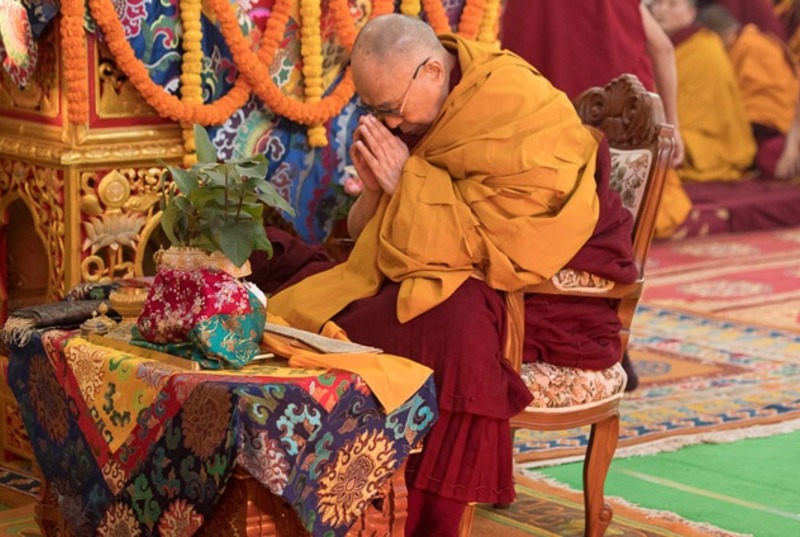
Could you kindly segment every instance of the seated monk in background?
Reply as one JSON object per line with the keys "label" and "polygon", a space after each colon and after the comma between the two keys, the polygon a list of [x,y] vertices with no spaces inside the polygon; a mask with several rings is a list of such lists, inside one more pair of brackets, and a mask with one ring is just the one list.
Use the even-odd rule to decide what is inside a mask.
{"label": "seated monk in background", "polygon": [[[508,503],[514,499],[512,448],[509,418],[530,403],[531,393],[503,355],[506,324],[503,292],[544,281],[565,266],[592,271],[615,281],[630,282],[637,277],[631,254],[631,218],[608,183],[609,154],[592,131],[583,125],[569,99],[519,56],[449,34],[438,37],[419,19],[391,13],[368,22],[360,32],[350,56],[354,83],[366,111],[353,135],[351,159],[365,187],[352,208],[347,223],[356,243],[347,261],[317,273],[323,262],[304,246],[298,258],[307,267],[280,268],[281,258],[292,258],[293,244],[273,231],[277,254],[269,263],[278,273],[297,275],[269,300],[269,310],[300,328],[316,331],[331,318],[355,341],[421,362],[434,370],[440,417],[423,443],[422,452],[409,458],[407,470],[409,516],[405,535],[455,537],[466,502]],[[620,359],[619,322],[613,301],[530,295],[526,300],[525,359],[593,369],[608,368]]]}
{"label": "seated monk in background", "polygon": [[730,11],[721,5],[712,5],[700,11],[697,22],[719,34],[727,48],[738,82],[747,116],[752,125],[753,133],[758,145],[756,163],[760,170],[762,178],[792,179],[800,172],[800,82],[797,63],[792,54],[778,38],[762,31],[752,23],[743,27]]}
{"label": "seated monk in background", "polygon": [[682,179],[698,181],[740,180],[753,163],[756,146],[744,108],[735,74],[723,44],[718,35],[696,24],[697,7],[696,0],[654,0],[651,5],[653,16],[671,39],[675,47],[678,78],[678,113],[685,152],[684,162],[677,172]]}

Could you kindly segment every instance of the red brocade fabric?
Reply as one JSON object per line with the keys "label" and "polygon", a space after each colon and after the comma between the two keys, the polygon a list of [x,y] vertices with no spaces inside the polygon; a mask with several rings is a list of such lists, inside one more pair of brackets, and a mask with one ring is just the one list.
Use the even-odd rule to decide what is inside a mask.
{"label": "red brocade fabric", "polygon": [[501,46],[516,53],[533,65],[558,88],[565,92],[572,99],[590,87],[604,85],[621,73],[634,73],[649,90],[654,88],[652,65],[646,50],[646,40],[638,0],[507,0],[501,24]]}

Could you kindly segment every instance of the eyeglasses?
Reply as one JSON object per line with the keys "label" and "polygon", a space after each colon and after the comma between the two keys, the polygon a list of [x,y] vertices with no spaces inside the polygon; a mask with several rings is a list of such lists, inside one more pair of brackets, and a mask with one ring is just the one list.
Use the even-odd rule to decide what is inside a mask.
{"label": "eyeglasses", "polygon": [[404,93],[400,106],[397,108],[386,108],[367,105],[362,102],[357,105],[357,108],[373,115],[378,119],[381,120],[387,117],[402,118],[403,114],[413,82],[416,80],[421,70],[433,57],[428,57],[417,66],[409,83]]}

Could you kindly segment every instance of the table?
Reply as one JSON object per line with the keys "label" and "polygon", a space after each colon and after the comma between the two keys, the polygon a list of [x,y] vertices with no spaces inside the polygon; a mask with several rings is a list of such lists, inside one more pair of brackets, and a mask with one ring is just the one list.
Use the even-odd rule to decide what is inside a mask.
{"label": "table", "polygon": [[[191,371],[89,342],[73,331],[53,330],[35,334],[25,346],[11,348],[8,377],[46,483],[46,498],[39,510],[42,519],[53,518],[53,511],[74,534],[187,535],[220,535],[219,528],[237,525],[248,535],[281,535],[279,526],[300,526],[313,535],[344,536],[361,516],[361,526],[388,515],[394,534],[402,535],[405,501],[402,465],[438,417],[432,378],[399,408],[387,416],[363,380],[354,373],[332,370],[290,368],[275,360],[239,371]],[[283,534],[297,535],[296,528]]]}

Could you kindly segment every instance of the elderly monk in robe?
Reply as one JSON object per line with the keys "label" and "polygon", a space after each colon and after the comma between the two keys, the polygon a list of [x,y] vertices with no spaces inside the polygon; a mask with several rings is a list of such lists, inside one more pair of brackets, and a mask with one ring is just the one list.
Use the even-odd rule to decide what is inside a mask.
{"label": "elderly monk in robe", "polygon": [[696,24],[697,6],[696,0],[655,0],[650,4],[654,17],[671,39],[675,47],[678,76],[678,113],[685,150],[684,162],[677,172],[682,179],[698,181],[739,180],[752,165],[756,150],[756,146],[745,111],[735,74],[723,44],[718,35]]}
{"label": "elderly monk in robe", "polygon": [[792,54],[780,40],[772,34],[764,33],[754,24],[741,25],[731,12],[722,5],[712,5],[700,11],[698,22],[719,34],[727,48],[738,81],[747,115],[752,125],[753,133],[758,144],[756,162],[763,178],[793,179],[800,171],[800,82],[797,63]]}
{"label": "elderly monk in robe", "polygon": [[[533,396],[503,356],[505,306],[500,291],[512,291],[548,278],[565,266],[591,270],[617,281],[631,281],[637,277],[631,254],[631,218],[608,185],[609,153],[596,134],[583,126],[567,96],[553,87],[536,69],[514,54],[448,34],[437,37],[429,26],[415,18],[391,13],[368,22],[360,32],[351,55],[354,83],[367,113],[353,134],[351,158],[365,187],[348,216],[349,231],[357,240],[347,261],[312,276],[319,263],[295,276],[296,282],[269,298],[269,310],[301,328],[316,331],[331,318],[354,340],[418,361],[434,369],[440,416],[419,453],[408,460],[409,514],[405,535],[454,537],[466,502],[512,502],[514,495],[509,418],[527,405]],[[619,322],[613,301],[530,295],[526,300],[525,359],[596,369],[607,368],[619,360]],[[275,251],[289,253],[290,245],[279,243]]]}
{"label": "elderly monk in robe", "polygon": [[[558,88],[566,92],[573,99],[592,86],[602,86],[623,73],[635,74],[648,90],[658,92],[662,98],[667,121],[675,127],[676,148],[673,154],[673,166],[679,166],[683,159],[683,143],[680,135],[677,108],[677,80],[674,51],[670,40],[639,0],[506,0],[501,20],[501,45],[521,56],[533,65]],[[656,237],[668,238],[685,220],[691,209],[691,203],[676,172],[669,171],[656,224]],[[635,377],[629,374],[629,386]]]}

